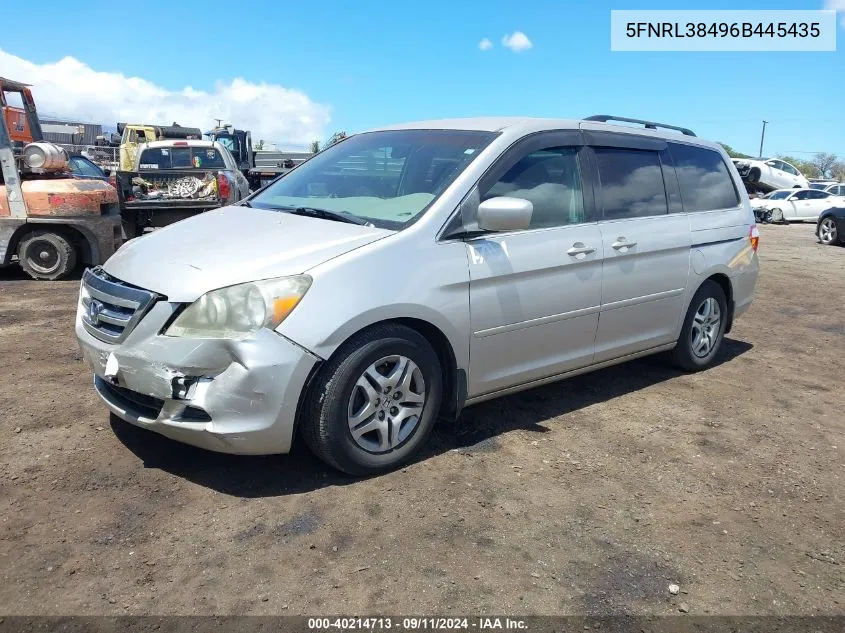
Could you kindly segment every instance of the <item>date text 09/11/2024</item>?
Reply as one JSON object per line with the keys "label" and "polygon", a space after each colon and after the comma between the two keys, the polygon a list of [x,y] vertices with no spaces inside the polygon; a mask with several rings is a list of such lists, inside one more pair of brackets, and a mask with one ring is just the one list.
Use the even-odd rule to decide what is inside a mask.
{"label": "date text 09/11/2024", "polygon": [[445,618],[435,617],[406,617],[402,618],[378,617],[350,617],[336,618],[308,618],[308,630],[388,630],[392,629],[412,631],[425,630],[466,630],[470,629],[485,630],[509,630],[518,631],[527,629],[527,622],[523,619],[504,617],[480,617],[476,618],[456,617]]}
{"label": "date text 09/11/2024", "polygon": [[820,23],[816,22],[806,23],[790,23],[784,22],[776,23],[752,23],[748,22],[734,23],[721,22],[717,23],[691,22],[683,24],[676,22],[627,22],[625,34],[629,38],[650,37],[663,38],[705,38],[709,37],[776,38],[816,38],[820,36]]}

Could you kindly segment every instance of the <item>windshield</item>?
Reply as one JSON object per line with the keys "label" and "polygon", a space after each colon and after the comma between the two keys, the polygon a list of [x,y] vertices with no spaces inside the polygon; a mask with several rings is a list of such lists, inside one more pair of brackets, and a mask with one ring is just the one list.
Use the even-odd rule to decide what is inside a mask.
{"label": "windshield", "polygon": [[810,188],[818,190],[824,190],[828,185],[828,183],[810,183]]}
{"label": "windshield", "polygon": [[496,135],[491,132],[452,130],[397,130],[360,134],[344,140],[316,155],[256,195],[250,202],[253,207],[270,209],[308,207],[352,214],[382,228],[402,229],[420,217],[428,207]]}
{"label": "windshield", "polygon": [[765,196],[766,199],[778,200],[785,199],[793,192],[789,190],[780,190],[772,192]]}
{"label": "windshield", "polygon": [[215,140],[219,143],[224,147],[229,150],[234,154],[238,153],[237,152],[237,138],[230,136],[218,136]]}
{"label": "windshield", "polygon": [[220,152],[216,148],[194,147],[159,147],[144,149],[139,160],[139,169],[143,170],[204,168],[215,169],[225,168],[225,163]]}

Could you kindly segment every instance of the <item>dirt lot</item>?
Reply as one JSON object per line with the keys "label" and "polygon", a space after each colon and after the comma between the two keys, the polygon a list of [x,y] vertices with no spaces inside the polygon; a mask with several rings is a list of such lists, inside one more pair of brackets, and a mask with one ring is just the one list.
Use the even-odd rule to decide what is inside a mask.
{"label": "dirt lot", "polygon": [[[726,340],[718,366],[697,375],[680,375],[657,358],[639,361],[467,409],[458,425],[439,427],[425,456],[404,470],[368,480],[353,480],[330,471],[299,446],[291,456],[243,458],[206,453],[111,420],[92,388],[72,334],[72,321],[78,282],[34,283],[15,270],[0,271],[0,349],[4,378],[0,386],[0,614],[323,614],[327,613],[448,614],[494,613],[535,614],[676,613],[683,602],[692,614],[825,614],[845,612],[845,396],[841,387],[845,369],[845,249],[816,245],[810,225],[761,227],[762,275],[755,304]],[[680,585],[680,595],[669,595],[669,583]]]}

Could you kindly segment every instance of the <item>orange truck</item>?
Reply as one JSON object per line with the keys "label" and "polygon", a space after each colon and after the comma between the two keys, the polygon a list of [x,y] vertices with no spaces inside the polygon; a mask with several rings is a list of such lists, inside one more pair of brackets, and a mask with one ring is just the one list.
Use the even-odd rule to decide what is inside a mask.
{"label": "orange truck", "polygon": [[[19,263],[25,272],[34,279],[55,280],[68,277],[78,265],[99,265],[109,258],[123,241],[119,201],[116,189],[105,181],[75,178],[70,172],[67,153],[61,148],[44,140],[34,101],[28,85],[0,77],[0,232],[0,265]],[[7,95],[18,93],[24,108],[8,106]]]}

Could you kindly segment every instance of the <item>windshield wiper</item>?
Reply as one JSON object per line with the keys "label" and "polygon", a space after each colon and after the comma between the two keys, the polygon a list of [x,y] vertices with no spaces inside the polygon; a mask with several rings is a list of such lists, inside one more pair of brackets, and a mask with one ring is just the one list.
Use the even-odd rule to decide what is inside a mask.
{"label": "windshield wiper", "polygon": [[289,208],[281,207],[280,209],[286,210],[295,215],[299,215],[308,217],[312,217],[349,223],[360,225],[372,225],[366,220],[347,212],[339,212],[326,209],[311,207],[301,207]]}

